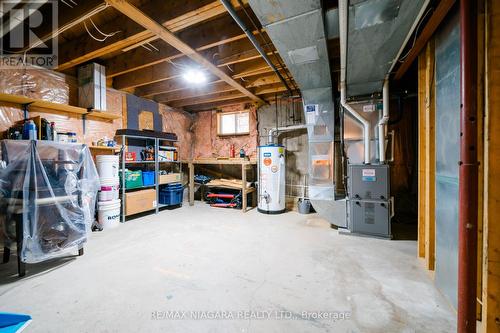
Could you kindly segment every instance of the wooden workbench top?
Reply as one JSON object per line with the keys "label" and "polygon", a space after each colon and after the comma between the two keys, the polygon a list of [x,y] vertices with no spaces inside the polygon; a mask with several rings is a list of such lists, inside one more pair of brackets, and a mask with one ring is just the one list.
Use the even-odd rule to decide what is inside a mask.
{"label": "wooden workbench top", "polygon": [[241,158],[197,158],[199,159],[187,160],[183,161],[184,163],[201,164],[213,164],[234,165],[248,165],[246,164],[252,165],[257,164],[257,160],[255,159],[251,159],[249,160]]}

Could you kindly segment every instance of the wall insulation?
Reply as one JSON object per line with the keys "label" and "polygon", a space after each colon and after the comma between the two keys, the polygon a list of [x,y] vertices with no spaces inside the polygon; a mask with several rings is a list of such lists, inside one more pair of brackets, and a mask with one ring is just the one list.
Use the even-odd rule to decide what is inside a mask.
{"label": "wall insulation", "polygon": [[456,308],[457,304],[458,247],[458,164],[459,158],[460,118],[460,30],[458,12],[456,12],[447,20],[437,33],[435,41],[436,81],[436,189],[436,283]]}

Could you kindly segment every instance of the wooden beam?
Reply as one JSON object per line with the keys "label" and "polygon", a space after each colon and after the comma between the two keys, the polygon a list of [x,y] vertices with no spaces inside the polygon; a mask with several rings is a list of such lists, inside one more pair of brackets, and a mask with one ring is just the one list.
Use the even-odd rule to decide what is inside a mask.
{"label": "wooden beam", "polygon": [[[185,58],[173,60],[174,56],[165,61],[151,66],[142,66],[140,71],[132,71],[116,77],[113,80],[113,88],[121,90],[135,88],[153,83],[167,80],[172,78],[172,75],[176,76],[178,71],[168,72],[172,69],[176,69],[170,62],[180,63],[185,62]],[[235,66],[243,62],[255,59],[252,54],[245,55],[241,55],[239,50],[239,48],[251,43],[245,40],[234,43],[230,43],[231,47],[218,49],[213,49],[200,54],[206,59],[212,59],[219,55],[225,56],[221,62],[221,60],[217,61],[217,67],[222,68],[226,73],[226,67],[231,66]],[[248,68],[244,67],[244,65],[237,66],[235,70],[243,71],[241,68],[245,68],[245,71],[253,71],[250,63]],[[259,62],[259,68],[263,68],[260,66],[268,67],[267,64],[263,65],[262,62]],[[237,56],[240,56],[239,61],[236,61],[232,56]],[[232,55],[231,57],[226,55],[231,51]],[[230,68],[233,72],[235,69],[232,67]],[[270,68],[265,70],[269,72]]]}
{"label": "wooden beam", "polygon": [[[155,96],[154,100],[161,103],[169,104],[175,101],[178,101],[194,99],[200,97],[227,92],[236,91],[234,87],[228,85],[223,81],[221,82],[217,82],[213,84],[200,87],[191,87],[181,90],[177,90],[173,92],[162,94]],[[261,95],[286,91],[286,87],[278,79],[278,83],[272,84],[268,84],[263,81],[259,88],[254,91],[255,95]],[[250,88],[246,84],[245,87]]]}
{"label": "wooden beam", "polygon": [[425,233],[427,228],[426,225],[425,213],[426,195],[426,175],[425,171],[426,163],[426,139],[425,141],[426,125],[425,117],[426,111],[426,104],[425,100],[426,96],[426,53],[424,52],[419,55],[418,62],[418,257],[425,258],[426,252],[426,237]]}
{"label": "wooden beam", "polygon": [[[61,71],[75,66],[110,53],[115,52],[154,36],[153,34],[123,15],[116,19],[109,22],[100,27],[101,31],[108,32],[120,30],[119,33],[103,42],[96,41],[89,37],[86,33],[80,37],[70,42],[60,45],[59,50],[59,65],[57,69]],[[152,13],[152,20],[161,21],[163,25],[173,32],[180,31],[188,26],[196,24],[213,17],[224,14],[224,7],[218,1],[202,0],[171,0],[169,1],[151,1],[143,7],[144,12]],[[185,22],[179,21],[179,16],[186,20]],[[164,19],[166,13],[169,19]],[[202,11],[205,15],[198,15]]]}
{"label": "wooden beam", "polygon": [[[139,72],[130,73],[116,77],[113,81],[113,88],[120,90],[128,90],[132,88],[138,88],[134,93],[139,96],[148,97],[180,89],[171,79],[178,79],[181,73],[178,68],[169,63],[164,63],[148,67]],[[231,71],[227,67],[222,68],[233,77],[234,80],[264,74],[275,75],[270,67],[266,64],[263,59],[249,61],[245,63],[241,63],[230,66]],[[208,84],[219,82],[224,80],[209,79]],[[192,86],[179,82],[178,84],[185,89]],[[189,63],[180,63],[176,62],[177,65],[192,65]],[[267,80],[271,82],[272,78]]]}
{"label": "wooden beam", "polygon": [[[103,0],[88,0],[86,1],[82,1],[72,8],[68,8],[67,6],[59,6],[58,11],[58,25],[54,30],[51,24],[43,24],[36,28],[32,29],[34,34],[37,36],[43,36],[38,38],[39,42],[45,42],[54,38],[65,31],[66,31],[79,24],[96,14],[99,13],[107,8]],[[42,7],[42,15],[52,16],[52,6]],[[35,43],[29,46],[34,47]],[[50,11],[49,13],[45,13],[45,11]]]}
{"label": "wooden beam", "polygon": [[179,90],[170,93],[166,93],[157,95],[154,99],[158,102],[168,104],[174,101],[184,100],[189,99],[205,96],[218,93],[222,93],[226,92],[235,91],[235,88],[222,81],[210,85],[206,85],[201,87],[191,87],[187,89]]}
{"label": "wooden beam", "polygon": [[478,174],[478,217],[477,241],[478,245],[477,250],[478,255],[477,260],[477,287],[476,292],[477,296],[476,311],[476,319],[481,322],[482,314],[482,307],[483,287],[482,283],[483,271],[483,237],[484,239],[483,227],[485,218],[484,211],[485,204],[484,195],[484,190],[486,182],[484,170],[485,162],[484,138],[483,137],[484,133],[485,105],[485,80],[486,64],[485,47],[486,25],[486,6],[485,1],[478,1],[478,27],[477,31],[478,39],[477,43],[478,59],[477,92],[478,96],[477,105],[477,123],[478,129],[477,138]]}
{"label": "wooden beam", "polygon": [[441,0],[438,5],[436,9],[415,42],[407,57],[398,69],[395,75],[395,80],[400,80],[423,49],[449,11],[455,3],[455,0]]}
{"label": "wooden beam", "polygon": [[[273,73],[273,70],[267,65],[263,59],[259,59],[237,64],[230,66],[233,79],[239,79],[243,78],[246,80],[254,76]],[[176,82],[176,80],[162,82],[161,78],[154,78],[159,80],[155,83],[142,86],[135,89],[134,92],[137,96],[146,97],[150,97],[156,95],[190,88],[191,86],[181,82]],[[211,84],[219,82],[223,80],[215,80],[207,83]]]}
{"label": "wooden beam", "polygon": [[179,39],[171,32],[167,29],[146,15],[134,6],[123,0],[107,0],[113,7],[132,19],[139,24],[190,58],[230,85],[234,87],[246,96],[259,103],[265,103],[260,98],[252,93],[228,75],[215,66],[209,61],[202,56],[195,50]]}
{"label": "wooden beam", "polygon": [[435,172],[436,168],[435,145],[436,147],[435,138],[435,77],[434,72],[435,68],[434,45],[434,40],[432,39],[427,43],[426,54],[426,77],[425,82],[426,86],[425,97],[425,145],[426,149],[425,154],[425,183],[425,218],[426,222],[425,239],[425,249],[426,269],[433,271],[435,268],[435,193],[435,181],[436,177]]}
{"label": "wooden beam", "polygon": [[[272,84],[280,83],[281,81],[277,75],[275,74],[277,73],[272,73],[267,75],[254,78],[245,82],[245,86],[248,88],[258,87],[260,86]],[[284,75],[283,72],[282,70],[282,74]]]}
{"label": "wooden beam", "polygon": [[[198,51],[202,51],[222,45],[245,39],[246,36],[230,16],[224,16],[198,25],[190,29],[179,32],[177,35],[181,40],[189,41],[189,44]],[[107,60],[106,65],[107,69],[106,76],[113,77],[137,70],[160,63],[185,56],[174,48],[169,45],[162,42],[156,42],[159,51],[155,52],[151,52],[141,47],[124,53]]]}
{"label": "wooden beam", "polygon": [[500,11],[500,2],[496,0],[487,0],[486,25],[486,83],[486,98],[484,128],[484,193],[484,219],[483,232],[484,236],[483,247],[483,289],[482,332],[500,332],[500,219],[500,193],[498,189],[500,182],[500,60]]}
{"label": "wooden beam", "polygon": [[212,110],[225,106],[238,104],[243,103],[249,103],[252,101],[247,97],[242,97],[244,98],[240,98],[232,100],[221,101],[210,103],[202,104],[191,106],[184,107],[183,109],[189,112],[199,112]]}
{"label": "wooden beam", "polygon": [[246,95],[238,91],[231,91],[233,92],[218,93],[208,96],[183,100],[181,101],[177,101],[170,103],[166,103],[171,107],[178,108],[187,106],[191,106],[201,104],[205,104],[236,99],[247,97]]}
{"label": "wooden beam", "polygon": [[[172,20],[170,25],[166,25],[166,28],[171,31],[178,31],[186,28],[197,23],[209,20],[217,16],[225,13],[225,11],[221,8],[221,4],[217,1],[199,8],[195,11],[189,12],[183,15],[181,15]],[[161,38],[154,35],[137,44],[136,47],[138,47],[144,43],[150,43]],[[235,8],[239,8],[240,6],[239,1],[232,1]],[[247,3],[247,0],[242,0],[243,5]]]}
{"label": "wooden beam", "polygon": [[124,90],[139,87],[153,83],[165,81],[173,79],[180,77],[181,73],[177,67],[170,63],[163,63],[148,67],[145,68],[136,74],[134,73],[130,73],[113,78],[113,87],[118,90]]}
{"label": "wooden beam", "polygon": [[269,94],[282,92],[287,90],[287,88],[281,83],[279,84],[275,84],[270,86],[266,86],[256,89],[255,92],[256,95],[264,95]]}

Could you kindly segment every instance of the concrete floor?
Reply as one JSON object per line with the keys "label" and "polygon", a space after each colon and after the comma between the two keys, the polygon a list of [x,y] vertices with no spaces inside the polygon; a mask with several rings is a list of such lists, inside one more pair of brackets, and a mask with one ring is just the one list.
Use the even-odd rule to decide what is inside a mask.
{"label": "concrete floor", "polygon": [[245,215],[235,210],[214,209],[198,202],[193,208],[188,206],[133,220],[115,229],[93,234],[85,250],[85,256],[29,266],[27,276],[20,280],[15,275],[15,259],[6,265],[0,265],[0,311],[31,314],[33,321],[25,332],[418,332],[455,332],[454,314],[416,258],[416,241],[392,241],[341,235],[321,222],[315,215],[301,215],[292,212],[277,216],[262,215],[254,210]]}

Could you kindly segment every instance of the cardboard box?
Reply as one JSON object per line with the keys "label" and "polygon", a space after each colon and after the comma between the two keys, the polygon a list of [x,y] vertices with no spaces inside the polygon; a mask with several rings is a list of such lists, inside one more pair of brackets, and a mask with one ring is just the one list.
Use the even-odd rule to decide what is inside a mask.
{"label": "cardboard box", "polygon": [[157,204],[157,197],[155,189],[147,189],[143,190],[130,192],[125,193],[125,214],[126,216],[135,214],[147,211],[156,208]]}
{"label": "cardboard box", "polygon": [[164,184],[177,182],[181,182],[181,174],[179,173],[170,173],[172,174],[163,175],[159,175],[159,184]]}

